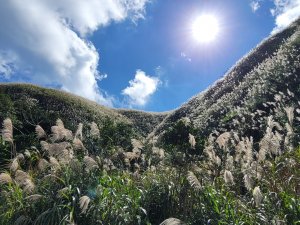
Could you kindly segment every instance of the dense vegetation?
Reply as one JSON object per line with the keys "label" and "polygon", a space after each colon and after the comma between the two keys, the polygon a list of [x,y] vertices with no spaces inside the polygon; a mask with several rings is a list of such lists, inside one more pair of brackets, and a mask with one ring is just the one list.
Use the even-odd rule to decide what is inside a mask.
{"label": "dense vegetation", "polygon": [[[286,30],[266,41],[244,59],[222,80],[213,87],[171,114],[145,114],[135,111],[99,109],[92,103],[76,102],[76,98],[68,96],[61,97],[52,90],[36,89],[29,86],[15,85],[2,87],[0,117],[3,122],[0,139],[0,202],[0,224],[49,225],[68,224],[158,224],[165,225],[194,224],[300,224],[300,46],[299,21]],[[153,124],[158,125],[152,132]],[[47,92],[45,96],[40,92]],[[50,98],[45,98],[49,94]]]}

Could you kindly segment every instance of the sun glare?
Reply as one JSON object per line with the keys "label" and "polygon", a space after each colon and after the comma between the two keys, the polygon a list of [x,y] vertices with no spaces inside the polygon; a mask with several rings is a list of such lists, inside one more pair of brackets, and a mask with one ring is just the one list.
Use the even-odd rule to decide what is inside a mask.
{"label": "sun glare", "polygon": [[193,22],[192,27],[192,34],[195,40],[199,42],[204,43],[212,42],[217,36],[219,32],[219,25],[218,21],[216,17],[212,15],[201,15]]}

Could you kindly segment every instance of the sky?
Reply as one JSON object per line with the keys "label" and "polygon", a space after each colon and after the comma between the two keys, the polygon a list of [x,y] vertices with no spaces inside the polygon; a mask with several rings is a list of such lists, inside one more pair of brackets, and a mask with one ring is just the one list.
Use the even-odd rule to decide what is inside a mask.
{"label": "sky", "polygon": [[[179,107],[193,96],[206,89],[225,74],[236,62],[264,39],[286,27],[300,15],[300,0],[108,0],[62,0],[58,1],[46,0],[0,0],[0,82],[24,82],[64,90],[84,97],[110,107],[121,108],[129,108],[150,111],[168,111]],[[199,41],[195,36],[195,23],[204,36],[204,29],[197,22],[202,15],[209,15],[217,21],[218,33],[209,41]],[[205,34],[209,33],[211,25],[207,22]]]}

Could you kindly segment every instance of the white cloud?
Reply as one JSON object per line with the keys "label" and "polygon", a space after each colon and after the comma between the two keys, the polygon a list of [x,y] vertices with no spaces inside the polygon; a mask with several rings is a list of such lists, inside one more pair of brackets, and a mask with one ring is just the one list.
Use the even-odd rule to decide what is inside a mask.
{"label": "white cloud", "polygon": [[[92,43],[88,41],[87,36],[102,26],[108,25],[112,21],[121,21],[128,17],[135,21],[143,17],[145,4],[149,0],[76,0],[61,0],[57,1],[49,0],[0,0],[0,54],[0,74],[3,74],[6,78],[17,79],[21,79],[13,76],[14,73],[21,75],[23,80],[29,81],[44,85],[52,85],[61,86],[63,89],[106,105],[112,105],[112,99],[106,96],[99,88],[97,84],[97,78],[102,77],[97,69],[99,59],[99,55]],[[22,71],[31,71],[26,73]]]}
{"label": "white cloud", "polygon": [[146,75],[144,71],[138,70],[137,69],[134,80],[129,81],[129,86],[125,88],[122,92],[122,94],[129,97],[129,103],[130,105],[141,106],[145,106],[148,101],[151,95],[156,91],[158,86],[160,82],[159,78]]}
{"label": "white cloud", "polygon": [[16,55],[11,52],[7,51],[0,51],[0,78],[1,76],[5,79],[9,79],[13,73],[17,70],[16,66],[14,62],[18,61]]}
{"label": "white cloud", "polygon": [[180,56],[189,62],[193,61],[192,60],[185,52],[181,52]]}
{"label": "white cloud", "polygon": [[275,33],[285,28],[286,27],[300,16],[300,0],[274,0],[274,2],[275,8],[274,8],[270,10],[272,15],[276,17],[275,20],[276,26],[271,33]]}
{"label": "white cloud", "polygon": [[254,13],[260,8],[260,4],[259,1],[252,1],[250,4],[250,6],[252,10],[253,13],[254,11]]}

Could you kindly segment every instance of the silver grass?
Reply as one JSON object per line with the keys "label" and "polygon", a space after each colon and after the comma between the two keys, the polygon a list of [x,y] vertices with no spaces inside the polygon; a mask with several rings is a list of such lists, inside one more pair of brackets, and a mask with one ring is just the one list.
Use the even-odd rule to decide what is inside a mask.
{"label": "silver grass", "polygon": [[82,133],[83,129],[83,124],[81,123],[79,123],[78,127],[75,133],[75,138],[77,138],[81,140],[83,140],[83,131]]}
{"label": "silver grass", "polygon": [[273,116],[269,116],[267,119],[267,123],[268,127],[272,130],[274,127],[278,130],[280,131],[284,129],[282,127],[277,121],[276,123],[273,119]]}
{"label": "silver grass", "polygon": [[74,155],[73,150],[71,149],[64,149],[64,151],[63,149],[57,157],[58,159],[60,164],[65,165],[69,164],[72,159],[73,159]]}
{"label": "silver grass", "polygon": [[227,146],[229,140],[231,136],[230,132],[226,132],[222,133],[216,140],[217,145],[218,144],[220,148],[225,149]]}
{"label": "silver grass", "polygon": [[292,140],[294,136],[294,131],[290,124],[288,123],[286,123],[285,126],[286,126],[287,134],[286,134],[284,142],[285,146],[287,146],[288,150],[291,150],[289,151],[293,150]]}
{"label": "silver grass", "polygon": [[73,139],[73,134],[71,130],[65,129],[64,130],[64,136],[65,140],[70,141]]}
{"label": "silver grass", "polygon": [[191,169],[197,173],[201,173],[199,174],[203,173],[203,169],[198,166],[197,165],[193,163],[191,166]]}
{"label": "silver grass", "polygon": [[289,96],[294,97],[296,95],[288,89],[287,88],[287,92]]}
{"label": "silver grass", "polygon": [[15,174],[15,180],[17,184],[21,186],[24,185],[26,180],[31,178],[30,177],[26,172],[25,172],[21,170],[17,170]]}
{"label": "silver grass", "polygon": [[50,144],[44,141],[41,141],[42,150],[48,153],[49,156],[53,156],[56,157],[60,155],[63,151],[65,149],[72,149],[72,148],[71,144],[67,142],[63,142]]}
{"label": "silver grass", "polygon": [[35,128],[36,135],[38,139],[45,138],[46,137],[46,133],[43,128],[39,125],[38,124]]}
{"label": "silver grass", "polygon": [[165,150],[161,148],[160,147],[159,152],[158,154],[160,159],[163,159],[165,156]]}
{"label": "silver grass", "polygon": [[102,161],[100,157],[98,156],[96,156],[96,161],[101,168],[102,165]]}
{"label": "silver grass", "polygon": [[227,170],[225,170],[224,175],[224,180],[226,184],[228,184],[233,185],[234,183],[234,179],[232,174],[231,171]]}
{"label": "silver grass", "polygon": [[140,167],[138,163],[134,163],[134,169],[138,171],[140,170]]}
{"label": "silver grass", "polygon": [[215,163],[219,166],[221,166],[221,162],[222,164],[220,157],[216,156],[215,161]]}
{"label": "silver grass", "polygon": [[273,133],[271,127],[267,127],[266,133],[259,143],[259,147],[260,147],[259,151],[258,160],[260,162],[265,160],[266,159],[266,155],[270,155],[272,154],[276,156],[280,154],[281,150],[281,146],[280,142],[281,142],[280,136],[277,135]]}
{"label": "silver grass", "polygon": [[190,118],[186,117],[184,117],[179,120],[183,122],[185,126],[189,126],[191,123],[191,122]]}
{"label": "silver grass", "polygon": [[195,149],[196,142],[195,137],[191,134],[189,134],[189,143],[192,149]]}
{"label": "silver grass", "polygon": [[92,138],[96,139],[100,137],[100,131],[96,123],[94,122],[93,121],[90,125],[90,134]]}
{"label": "silver grass", "polygon": [[138,157],[142,156],[141,155],[141,149],[139,148],[135,148],[137,147],[133,148],[132,152]]}
{"label": "silver grass", "polygon": [[59,190],[58,189],[57,196],[59,198],[63,198],[66,194],[67,196],[67,194],[69,191],[70,190],[69,187],[65,187],[63,188]]}
{"label": "silver grass", "polygon": [[126,167],[130,167],[131,163],[130,165],[130,160],[128,158],[124,158],[124,163]]}
{"label": "silver grass", "polygon": [[276,95],[274,97],[275,101],[280,102],[282,101],[282,96],[278,94],[274,94]]}
{"label": "silver grass", "polygon": [[11,163],[10,167],[10,171],[14,173],[18,170],[19,166],[19,162],[17,158],[14,158]]}
{"label": "silver grass", "polygon": [[73,147],[75,151],[86,151],[86,149],[83,144],[81,140],[80,139],[75,137],[73,141]]}
{"label": "silver grass", "polygon": [[113,163],[111,159],[107,158],[106,157],[103,161],[103,169],[107,171],[113,170],[116,169],[116,168]]}
{"label": "silver grass", "polygon": [[259,187],[257,187],[259,186],[255,187],[253,191],[253,195],[254,201],[256,205],[256,207],[259,207],[260,206],[263,199],[263,196]]}
{"label": "silver grass", "polygon": [[4,120],[3,123],[2,135],[2,139],[7,142],[13,143],[13,127],[12,122],[10,118],[8,118]]}
{"label": "silver grass", "polygon": [[140,141],[136,139],[131,139],[131,143],[133,147],[133,149],[143,149],[144,146],[141,141]]}
{"label": "silver grass", "polygon": [[237,143],[238,141],[239,143],[240,139],[237,133],[235,132],[234,131],[233,136]]}
{"label": "silver grass", "polygon": [[52,134],[51,135],[51,140],[54,142],[62,141],[64,139],[69,141],[73,139],[73,135],[71,131],[67,129],[66,129],[61,125],[59,126],[52,126],[51,129]]}
{"label": "silver grass", "polygon": [[99,167],[96,161],[92,158],[88,156],[85,156],[83,160],[85,166],[87,171],[91,171],[95,169],[98,169]]}
{"label": "silver grass", "polygon": [[19,162],[24,162],[25,158],[23,154],[22,153],[18,153],[20,154],[17,154],[16,159],[18,159]]}
{"label": "silver grass", "polygon": [[261,180],[262,178],[262,177],[264,170],[261,166],[257,161],[253,161],[251,164],[250,171],[252,175],[253,173],[254,177],[256,177],[257,180]]}
{"label": "silver grass", "polygon": [[157,157],[159,158],[157,159],[163,160],[165,156],[165,152],[164,149],[156,147],[152,147],[152,154]]}
{"label": "silver grass", "polygon": [[61,169],[61,167],[57,159],[51,156],[49,159],[50,165],[52,168],[52,169],[56,171]]}
{"label": "silver grass", "polygon": [[49,148],[50,144],[45,141],[41,141],[40,143],[41,147],[44,152],[48,152],[49,150]]}
{"label": "silver grass", "polygon": [[125,152],[124,155],[124,157],[129,159],[131,161],[139,158],[139,155],[133,152]]}
{"label": "silver grass", "polygon": [[216,154],[212,145],[209,145],[205,147],[204,151],[207,155],[210,161],[215,164],[219,166],[221,165],[221,160]]}
{"label": "silver grass", "polygon": [[243,178],[245,186],[248,191],[251,191],[253,187],[253,182],[254,184],[253,180],[250,175],[246,174],[245,174]]}
{"label": "silver grass", "polygon": [[247,137],[243,139],[245,147],[244,150],[245,150],[244,155],[244,161],[246,161],[246,163],[251,163],[253,160],[253,137],[250,137],[250,139]]}
{"label": "silver grass", "polygon": [[24,155],[27,159],[31,158],[31,154],[29,150],[26,149],[24,153]]}
{"label": "silver grass", "polygon": [[23,186],[23,190],[27,193],[32,193],[34,191],[35,187],[34,182],[33,184],[32,180],[28,179],[25,181],[25,185]]}
{"label": "silver grass", "polygon": [[63,128],[64,128],[64,124],[62,120],[61,119],[57,119],[56,122],[56,126]]}
{"label": "silver grass", "polygon": [[5,184],[9,184],[13,182],[12,178],[11,177],[8,173],[1,173],[0,176],[0,183],[1,185]]}
{"label": "silver grass", "polygon": [[292,125],[293,124],[294,116],[294,107],[288,107],[284,108],[284,109],[288,118],[289,124]]}
{"label": "silver grass", "polygon": [[40,159],[39,160],[37,166],[39,170],[39,171],[43,172],[48,168],[49,168],[50,165],[48,161],[42,158]]}
{"label": "silver grass", "polygon": [[233,170],[234,168],[234,161],[233,156],[229,155],[226,160],[226,162],[225,166],[227,170]]}
{"label": "silver grass", "polygon": [[174,218],[169,218],[165,220],[161,223],[159,224],[162,225],[185,225],[187,224],[182,221],[178,219]]}
{"label": "silver grass", "polygon": [[30,202],[34,202],[39,200],[43,198],[45,196],[38,194],[35,194],[31,195],[25,198],[27,200]]}
{"label": "silver grass", "polygon": [[31,177],[25,172],[21,170],[17,170],[15,174],[15,180],[16,182],[25,192],[30,193],[34,190],[35,186],[31,179]]}
{"label": "silver grass", "polygon": [[239,142],[238,143],[235,147],[235,161],[238,162],[241,160],[242,153],[244,152],[244,147],[245,149],[244,142],[243,140]]}
{"label": "silver grass", "polygon": [[201,184],[195,175],[192,171],[188,171],[187,175],[187,179],[191,186],[197,190],[201,190],[202,189],[202,185]]}
{"label": "silver grass", "polygon": [[64,136],[64,128],[57,126],[52,126],[51,129],[51,140],[54,142],[63,140]]}
{"label": "silver grass", "polygon": [[79,201],[81,212],[81,213],[85,214],[87,212],[89,203],[90,203],[90,198],[87,196],[83,196],[81,197],[80,197]]}

